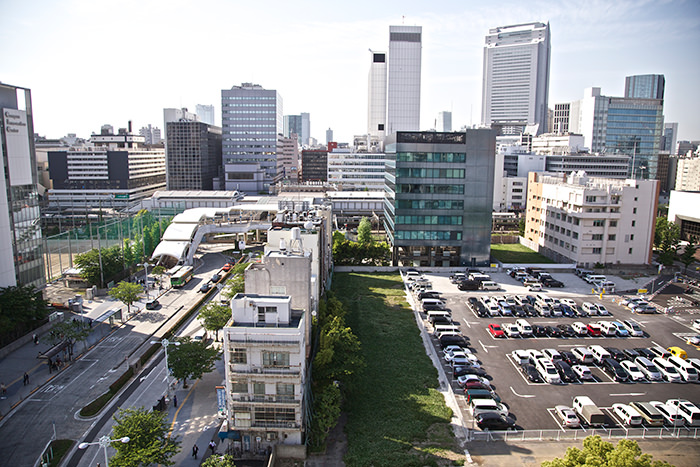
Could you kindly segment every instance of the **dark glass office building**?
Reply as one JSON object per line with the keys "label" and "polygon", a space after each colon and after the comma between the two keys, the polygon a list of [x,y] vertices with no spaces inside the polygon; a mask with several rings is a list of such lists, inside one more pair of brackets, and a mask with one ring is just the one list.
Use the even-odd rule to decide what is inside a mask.
{"label": "dark glass office building", "polygon": [[166,142],[167,184],[168,190],[196,191],[221,189],[220,185],[214,186],[214,180],[222,177],[223,173],[222,160],[222,132],[221,128],[201,122],[189,121],[166,122]]}
{"label": "dark glass office building", "polygon": [[392,261],[399,266],[447,267],[489,264],[495,152],[497,130],[481,129],[449,133],[427,132],[398,132],[386,139],[385,148],[387,153],[384,212],[386,230],[393,249]]}

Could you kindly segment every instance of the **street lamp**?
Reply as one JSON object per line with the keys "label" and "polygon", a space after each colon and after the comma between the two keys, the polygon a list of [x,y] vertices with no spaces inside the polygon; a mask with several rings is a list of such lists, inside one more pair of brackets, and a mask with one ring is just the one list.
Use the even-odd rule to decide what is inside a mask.
{"label": "street lamp", "polygon": [[105,458],[105,467],[108,467],[108,463],[107,448],[111,443],[116,442],[128,443],[131,439],[128,437],[124,437],[117,439],[111,440],[109,436],[105,435],[100,438],[97,442],[90,442],[92,443],[84,442],[79,444],[79,449],[85,449],[89,446],[93,445],[97,445],[101,446],[104,450]]}
{"label": "street lamp", "polygon": [[151,341],[151,344],[159,344],[159,343],[163,346],[165,354],[166,377],[166,381],[167,391],[169,394],[170,386],[169,381],[169,377],[170,373],[168,363],[168,346],[171,345],[179,346],[181,342],[174,341],[170,341],[166,338],[164,338],[160,341]]}
{"label": "street lamp", "polygon": [[137,266],[146,268],[145,269],[145,277],[144,281],[146,289],[146,301],[148,301],[150,297],[149,298],[149,293],[148,272],[148,266],[150,266],[150,264],[146,262],[145,263],[141,263],[137,264]]}

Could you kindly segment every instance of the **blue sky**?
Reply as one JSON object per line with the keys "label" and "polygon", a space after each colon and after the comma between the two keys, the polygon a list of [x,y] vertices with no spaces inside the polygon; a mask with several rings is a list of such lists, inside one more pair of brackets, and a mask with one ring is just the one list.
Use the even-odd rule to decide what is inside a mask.
{"label": "blue sky", "polygon": [[700,139],[700,2],[667,0],[577,1],[364,1],[323,1],[151,0],[125,0],[115,3],[98,0],[30,1],[0,0],[0,82],[32,88],[35,131],[52,138],[72,133],[87,137],[105,123],[124,128],[130,119],[136,129],[149,123],[162,128],[163,107],[193,107],[197,104],[214,104],[220,121],[220,92],[246,81],[281,92],[285,114],[311,113],[311,135],[325,142],[325,129],[332,127],[337,141],[351,141],[352,136],[366,132],[368,51],[387,49],[389,24],[419,25],[423,26],[421,127],[430,129],[439,111],[452,110],[454,127],[480,122],[483,49],[484,37],[490,27],[537,21],[550,22],[552,47],[549,104],[581,99],[585,87],[600,86],[604,95],[622,96],[626,75],[655,73],[666,75],[665,121],[679,123],[679,139]]}

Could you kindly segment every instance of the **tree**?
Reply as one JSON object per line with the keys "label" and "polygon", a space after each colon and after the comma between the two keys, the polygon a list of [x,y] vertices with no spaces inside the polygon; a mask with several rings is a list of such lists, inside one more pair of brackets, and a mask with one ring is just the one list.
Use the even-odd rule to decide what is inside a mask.
{"label": "tree", "polygon": [[363,217],[360,222],[358,229],[358,243],[361,245],[370,245],[373,243],[371,225],[370,221],[367,217]]}
{"label": "tree", "polygon": [[119,410],[113,417],[115,424],[113,428],[113,439],[127,436],[131,440],[127,443],[116,442],[111,445],[117,452],[115,456],[110,459],[110,466],[127,467],[146,466],[159,464],[169,466],[175,463],[170,459],[181,450],[180,442],[168,436],[169,427],[167,421],[167,413],[159,411],[150,411],[143,407],[135,409],[131,408]]}
{"label": "tree", "polygon": [[124,257],[122,252],[122,248],[118,245],[106,248],[90,250],[75,257],[75,264],[80,268],[82,277],[91,284],[103,286],[102,279],[106,281],[110,278],[123,271],[124,267]]}
{"label": "tree", "polygon": [[210,303],[199,312],[199,319],[202,320],[202,324],[205,329],[209,331],[214,331],[216,334],[216,341],[218,341],[218,331],[221,330],[232,317],[232,309],[228,306],[215,303]]}
{"label": "tree", "polygon": [[14,339],[39,326],[44,319],[51,313],[47,306],[47,302],[43,299],[42,292],[30,285],[18,285],[0,288],[0,342],[4,344]]}
{"label": "tree", "polygon": [[69,355],[73,355],[74,347],[75,343],[86,340],[90,333],[90,328],[84,321],[78,321],[74,319],[74,320],[61,321],[53,326],[49,335],[49,341],[51,345],[55,345],[66,340],[68,343],[69,351]]}
{"label": "tree", "polygon": [[583,449],[569,447],[564,458],[556,458],[542,463],[542,467],[574,467],[578,466],[619,467],[673,467],[667,461],[653,460],[651,455],[644,454],[636,441],[625,439],[620,440],[615,447],[597,435],[586,437],[583,442]]}
{"label": "tree", "polygon": [[680,242],[680,229],[679,225],[669,222],[665,217],[657,217],[654,239],[654,244],[658,251],[658,261],[665,266],[671,266],[676,258],[678,246]]}
{"label": "tree", "polygon": [[212,455],[205,460],[201,465],[204,467],[235,467],[234,457],[228,454],[223,455]]}
{"label": "tree", "polygon": [[521,218],[518,223],[518,228],[520,237],[525,235],[525,227],[526,223],[524,218]]}
{"label": "tree", "polygon": [[184,337],[179,340],[181,344],[178,346],[173,346],[168,355],[168,361],[172,374],[175,378],[183,380],[183,387],[187,388],[187,379],[200,379],[204,373],[212,371],[218,356],[218,349],[209,347],[203,342],[192,341],[189,337]]}
{"label": "tree", "polygon": [[141,292],[143,292],[141,285],[134,283],[122,281],[116,286],[109,290],[108,294],[118,300],[127,305],[128,309],[127,311],[130,312],[130,305],[139,299]]}
{"label": "tree", "polygon": [[685,271],[687,271],[688,266],[695,261],[695,255],[698,249],[697,239],[693,237],[685,247],[683,253],[679,257],[680,262],[685,265]]}

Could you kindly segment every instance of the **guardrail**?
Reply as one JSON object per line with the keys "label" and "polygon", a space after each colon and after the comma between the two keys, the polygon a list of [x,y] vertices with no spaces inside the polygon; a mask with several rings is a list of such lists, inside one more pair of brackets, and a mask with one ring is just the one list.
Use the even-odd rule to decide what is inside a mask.
{"label": "guardrail", "polygon": [[505,441],[541,441],[580,440],[592,435],[598,435],[605,439],[700,439],[700,428],[695,427],[657,428],[642,428],[589,429],[581,430],[574,429],[565,431],[559,430],[527,430],[505,431],[470,431],[469,441],[484,441],[488,442]]}

